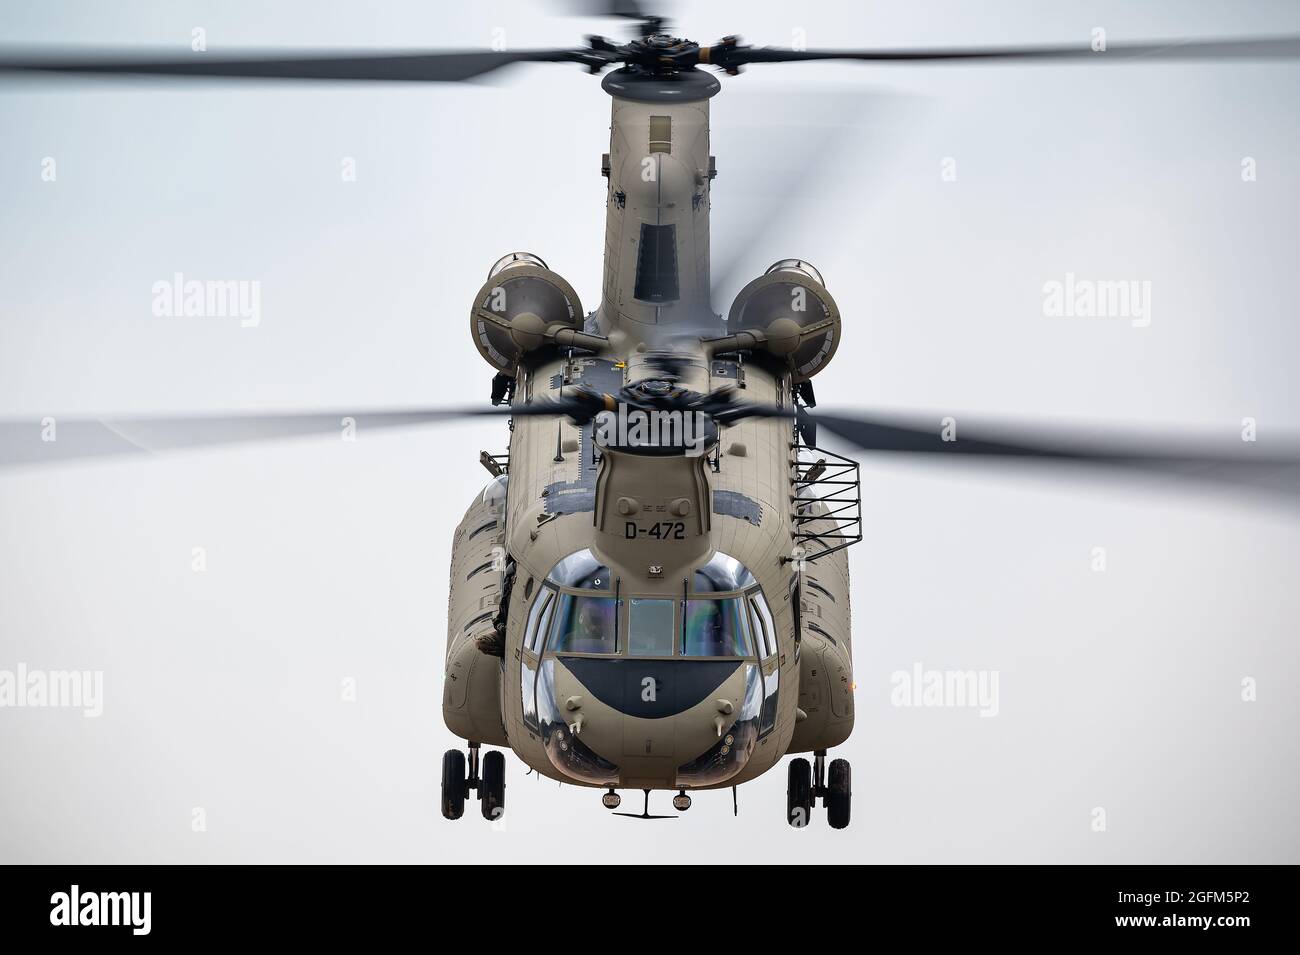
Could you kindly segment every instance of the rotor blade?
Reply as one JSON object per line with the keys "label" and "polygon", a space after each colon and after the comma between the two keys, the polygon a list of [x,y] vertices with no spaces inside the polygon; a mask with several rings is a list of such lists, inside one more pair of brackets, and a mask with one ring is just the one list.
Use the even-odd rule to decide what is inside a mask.
{"label": "rotor blade", "polygon": [[651,12],[646,5],[635,0],[569,0],[567,6],[574,14],[592,17],[608,17],[636,21],[638,35],[645,37],[662,31],[669,22],[667,17]]}
{"label": "rotor blade", "polygon": [[1092,60],[1097,62],[1149,58],[1171,61],[1207,60],[1261,60],[1293,58],[1300,55],[1300,36],[1264,37],[1225,40],[1174,40],[1108,45],[1101,51],[1094,51],[1089,43],[1013,47],[856,50],[798,50],[768,47],[737,47],[732,51],[715,46],[718,65],[733,66],[762,63],[828,60],[850,60],[876,62],[1006,61]]}
{"label": "rotor blade", "polygon": [[636,0],[570,0],[567,7],[582,15],[596,17],[604,16],[643,20],[653,16],[648,13],[644,5]]}
{"label": "rotor blade", "polygon": [[1088,464],[1169,472],[1237,483],[1249,483],[1280,478],[1288,489],[1300,490],[1300,445],[1290,443],[1280,452],[1266,451],[1242,441],[1234,430],[1219,438],[1100,434],[1094,430],[1086,432],[1057,429],[1017,427],[975,432],[957,423],[946,441],[945,430],[936,418],[933,426],[882,417],[814,412],[809,413],[816,425],[864,451],[901,452],[936,456]]}
{"label": "rotor blade", "polygon": [[[724,160],[710,189],[711,218],[717,231],[711,252],[711,304],[725,318],[735,295],[748,280],[757,277],[765,267],[786,256],[816,260],[816,250],[790,247],[813,238],[806,232],[819,210],[833,215],[835,203],[823,200],[832,184],[841,182],[857,196],[871,188],[873,166],[883,161],[885,145],[902,141],[901,125],[918,117],[916,97],[889,92],[844,89],[767,93],[755,100],[739,95],[716,107],[729,112],[712,135],[719,156],[731,156],[730,165]],[[850,148],[867,132],[872,132],[872,149],[854,154],[850,162],[856,173],[851,181],[830,172],[845,163]],[[702,329],[711,334],[718,334],[714,325]]]}
{"label": "rotor blade", "polygon": [[430,425],[479,417],[565,415],[587,409],[590,403],[577,396],[513,406],[399,410],[176,416],[163,417],[0,419],[0,467],[207,447],[308,436],[342,435],[403,427]]}
{"label": "rotor blade", "polygon": [[356,51],[309,55],[243,52],[219,57],[197,52],[187,56],[161,55],[156,51],[125,51],[109,54],[69,50],[33,52],[0,51],[0,73],[64,73],[94,75],[161,76],[223,78],[364,81],[451,82],[468,80],[519,62],[586,62],[596,54],[589,50],[556,49],[512,51],[441,51],[373,53]]}

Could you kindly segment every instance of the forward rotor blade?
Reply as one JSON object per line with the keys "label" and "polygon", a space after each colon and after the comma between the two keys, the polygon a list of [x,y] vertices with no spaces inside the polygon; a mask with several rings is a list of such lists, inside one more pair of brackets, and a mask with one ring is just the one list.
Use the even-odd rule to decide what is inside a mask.
{"label": "forward rotor blade", "polygon": [[162,76],[277,80],[281,79],[355,81],[447,82],[466,81],[519,62],[588,62],[595,54],[591,51],[554,49],[514,51],[441,51],[384,53],[346,52],[307,55],[246,52],[219,57],[197,52],[187,56],[161,55],[156,51],[128,51],[111,54],[51,49],[40,53],[0,51],[0,73],[64,73],[103,76]]}
{"label": "forward rotor blade", "polygon": [[953,440],[946,440],[937,419],[933,427],[879,417],[817,412],[809,414],[816,425],[862,450],[1015,461],[1039,461],[1099,465],[1170,472],[1238,483],[1282,478],[1288,489],[1300,490],[1300,447],[1292,442],[1281,452],[1266,451],[1241,442],[1234,431],[1216,439],[1143,435],[1101,436],[1096,432],[1070,432],[1059,429],[1006,428],[974,433],[957,423]]}
{"label": "forward rotor blade", "polygon": [[310,436],[340,436],[353,429],[355,433],[444,423],[480,417],[558,415],[580,412],[587,407],[578,397],[513,406],[398,410],[364,412],[347,411],[271,414],[196,415],[192,416],[0,420],[0,467],[89,459],[162,451],[200,448]]}
{"label": "forward rotor blade", "polygon": [[1300,56],[1300,36],[1247,38],[1232,40],[1175,40],[1108,45],[1104,51],[1094,51],[1088,43],[1015,47],[852,50],[798,50],[768,47],[737,47],[732,51],[717,47],[717,63],[728,67],[758,63],[834,60],[849,60],[873,62],[941,62],[1050,61],[1089,60],[1097,62],[1151,58],[1168,61],[1260,60],[1287,59]]}

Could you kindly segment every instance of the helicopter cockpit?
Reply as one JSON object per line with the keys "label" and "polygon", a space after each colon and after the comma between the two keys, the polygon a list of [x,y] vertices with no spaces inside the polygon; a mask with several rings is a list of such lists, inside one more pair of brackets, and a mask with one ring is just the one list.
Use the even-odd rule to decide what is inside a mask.
{"label": "helicopter cockpit", "polygon": [[693,575],[694,581],[677,596],[631,596],[621,593],[608,568],[588,548],[561,559],[547,577],[532,605],[523,648],[537,654],[592,654],[640,657],[751,658],[766,659],[777,651],[771,612],[753,575],[735,559],[719,552]]}
{"label": "helicopter cockpit", "polygon": [[[630,593],[589,548],[560,559],[534,595],[524,633],[520,671],[524,725],[543,736],[553,760],[566,774],[600,786],[617,783],[619,753],[598,754],[600,731],[583,731],[573,712],[565,712],[572,697],[557,692],[557,664],[561,683],[577,679],[599,703],[625,716],[653,720],[677,715],[715,696],[727,679],[744,680],[726,729],[710,730],[718,745],[703,752],[676,752],[680,785],[705,785],[733,775],[747,761],[754,744],[774,728],[777,708],[779,668],[777,636],[770,608],[753,574],[733,557],[717,552],[684,581],[675,595]],[[660,692],[647,696],[638,690],[644,677],[642,664],[653,665]]]}

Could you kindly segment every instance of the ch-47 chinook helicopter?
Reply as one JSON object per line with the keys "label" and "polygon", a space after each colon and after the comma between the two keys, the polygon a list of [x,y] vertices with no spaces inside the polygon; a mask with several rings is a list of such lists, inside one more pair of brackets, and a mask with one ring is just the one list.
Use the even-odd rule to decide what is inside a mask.
{"label": "ch-47 chinook helicopter", "polygon": [[37,422],[4,422],[4,462],[17,463],[337,431],[344,415],[362,429],[420,425],[468,415],[509,416],[509,453],[480,457],[494,479],[469,508],[453,539],[443,712],[448,728],[469,745],[444,755],[441,812],[457,820],[473,793],[490,820],[505,811],[505,760],[499,749],[479,757],[482,744],[509,748],[533,770],[561,782],[603,790],[604,806],[618,808],[621,790],[642,790],[648,819],[650,791],[670,791],[677,811],[688,809],[693,791],[738,787],[798,753],[788,764],[787,821],[802,826],[819,800],[835,829],[850,823],[850,765],[825,755],[849,737],[855,720],[847,545],[861,539],[857,462],[818,446],[818,427],[863,450],[1173,470],[1215,480],[1255,479],[1262,471],[1292,471],[1296,457],[1231,453],[1232,441],[1075,440],[1058,430],[976,437],[882,415],[816,413],[812,380],[833,361],[841,335],[841,314],[818,270],[801,258],[782,258],[742,288],[723,314],[710,282],[710,206],[717,168],[709,146],[710,106],[721,84],[709,67],[734,77],[746,65],[809,60],[1013,62],[1289,58],[1300,52],[1298,38],[1089,46],[906,50],[796,50],[748,46],[731,36],[710,47],[667,34],[665,19],[618,1],[602,11],[634,21],[638,35],[625,44],[594,36],[577,49],[389,54],[166,57],[45,53],[0,53],[0,72],[319,80],[464,81],[519,63],[574,62],[599,75],[612,100],[610,147],[602,159],[607,211],[601,305],[586,313],[574,288],[532,253],[500,258],[471,302],[469,328],[474,346],[493,369],[490,406],[373,412],[62,420],[58,443],[42,443]]}

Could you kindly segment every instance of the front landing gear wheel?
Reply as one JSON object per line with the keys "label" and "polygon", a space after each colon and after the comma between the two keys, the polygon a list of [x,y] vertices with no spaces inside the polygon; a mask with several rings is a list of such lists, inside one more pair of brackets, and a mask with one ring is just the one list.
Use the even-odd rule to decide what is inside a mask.
{"label": "front landing gear wheel", "polygon": [[787,820],[790,825],[799,828],[805,827],[810,820],[813,801],[812,773],[809,761],[800,757],[790,761],[788,773],[787,804]]}
{"label": "front landing gear wheel", "polygon": [[830,762],[825,803],[829,825],[835,829],[844,829],[849,825],[851,805],[851,770],[849,762],[843,759],[837,759]]}
{"label": "front landing gear wheel", "polygon": [[498,751],[490,751],[483,758],[479,797],[481,804],[481,811],[484,818],[490,821],[495,821],[503,816],[505,809],[505,762],[503,754]]}
{"label": "front landing gear wheel", "polygon": [[466,778],[466,764],[464,754],[458,750],[449,750],[444,754],[442,768],[441,807],[443,816],[449,820],[459,819],[463,814],[467,791]]}

